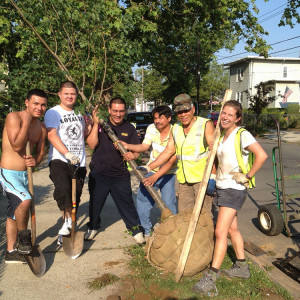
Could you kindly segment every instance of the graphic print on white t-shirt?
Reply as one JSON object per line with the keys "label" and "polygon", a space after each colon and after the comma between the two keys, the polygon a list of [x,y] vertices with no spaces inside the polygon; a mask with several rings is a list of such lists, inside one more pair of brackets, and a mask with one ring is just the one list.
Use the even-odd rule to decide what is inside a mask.
{"label": "graphic print on white t-shirt", "polygon": [[[83,116],[79,113],[77,116],[74,111],[67,111],[63,109],[59,104],[46,112],[45,117],[45,124],[47,128],[56,128],[58,135],[63,143],[69,151],[79,157],[81,162],[80,166],[85,166],[85,151],[84,136],[85,122]],[[59,159],[66,162],[65,157],[60,153],[50,144],[49,161],[56,159]]]}

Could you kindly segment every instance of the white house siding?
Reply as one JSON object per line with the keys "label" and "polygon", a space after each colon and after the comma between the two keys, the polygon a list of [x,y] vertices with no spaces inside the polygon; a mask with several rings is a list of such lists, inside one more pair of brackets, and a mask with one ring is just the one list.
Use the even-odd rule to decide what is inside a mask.
{"label": "white house siding", "polygon": [[[244,58],[227,64],[230,68],[230,87],[233,91],[231,99],[237,100],[237,93],[240,93],[246,90],[249,90],[250,95],[256,94],[256,90],[255,86],[261,82],[265,82],[271,80],[277,81],[275,90],[269,94],[278,95],[279,91],[283,95],[287,85],[293,92],[288,98],[287,103],[283,104],[280,96],[275,102],[271,103],[269,107],[285,107],[290,103],[300,103],[299,87],[300,75],[300,58],[269,58],[265,59],[262,57],[246,57]],[[244,73],[243,80],[237,82],[236,79],[237,73],[240,68],[244,68]],[[248,101],[245,93],[243,93],[243,99],[241,102],[244,108],[249,108]],[[284,78],[284,67],[287,67],[287,76]]]}

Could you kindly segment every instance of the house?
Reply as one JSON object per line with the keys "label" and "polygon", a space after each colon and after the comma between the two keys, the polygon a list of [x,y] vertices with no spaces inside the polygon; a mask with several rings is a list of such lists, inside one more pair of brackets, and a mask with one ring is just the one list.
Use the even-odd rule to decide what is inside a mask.
{"label": "house", "polygon": [[272,85],[273,89],[269,95],[272,96],[277,96],[275,101],[270,104],[269,107],[276,108],[283,108],[292,103],[300,104],[300,95],[299,91],[300,75],[300,58],[282,57],[271,57],[265,58],[261,56],[248,56],[228,63],[224,66],[230,69],[230,80],[229,85],[232,90],[231,100],[236,100],[240,102],[244,108],[249,108],[249,103],[246,91],[248,91],[250,96],[256,94],[257,90],[256,88],[259,83],[264,82]]}

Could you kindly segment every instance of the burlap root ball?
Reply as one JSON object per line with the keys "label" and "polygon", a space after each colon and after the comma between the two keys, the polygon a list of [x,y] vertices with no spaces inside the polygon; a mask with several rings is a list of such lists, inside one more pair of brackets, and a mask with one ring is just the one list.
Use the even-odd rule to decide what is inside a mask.
{"label": "burlap root ball", "polygon": [[[174,273],[176,272],[179,260],[192,214],[191,212],[184,213],[172,216],[165,220],[161,224],[153,234],[146,248],[148,260],[157,266]],[[192,276],[203,270],[208,266],[212,259],[214,244],[213,236],[214,234],[214,228],[211,214],[202,209],[195,232],[189,253],[183,276]]]}

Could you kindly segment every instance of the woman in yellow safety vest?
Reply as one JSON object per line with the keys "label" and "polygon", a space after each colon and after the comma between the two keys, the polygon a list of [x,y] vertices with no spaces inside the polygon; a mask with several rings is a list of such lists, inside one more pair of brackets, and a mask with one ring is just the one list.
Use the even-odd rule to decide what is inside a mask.
{"label": "woman in yellow safety vest", "polygon": [[[210,269],[200,281],[193,287],[193,291],[199,293],[209,295],[217,295],[216,280],[219,275],[219,271],[225,256],[227,249],[227,236],[229,234],[237,259],[230,270],[222,270],[222,274],[231,277],[237,277],[246,279],[250,277],[250,273],[248,265],[245,259],[243,239],[238,229],[237,218],[237,213],[241,208],[246,198],[247,192],[246,187],[253,186],[252,176],[261,168],[267,158],[267,154],[260,145],[247,130],[241,130],[239,126],[242,122],[242,105],[233,99],[225,103],[220,118],[223,131],[217,151],[218,162],[219,162],[216,181],[217,191],[217,195],[216,199],[219,210],[215,231],[216,238],[213,259]],[[252,166],[249,168],[248,159],[251,152],[256,156]]]}

